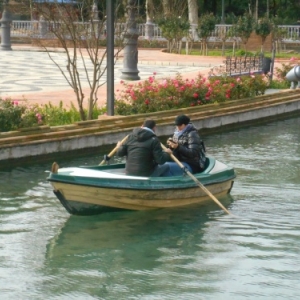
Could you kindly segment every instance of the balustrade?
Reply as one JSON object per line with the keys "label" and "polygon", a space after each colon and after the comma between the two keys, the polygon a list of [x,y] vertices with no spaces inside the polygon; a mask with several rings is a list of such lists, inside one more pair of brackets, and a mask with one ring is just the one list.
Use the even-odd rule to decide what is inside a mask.
{"label": "balustrade", "polygon": [[[33,20],[35,21],[12,21],[11,36],[17,37],[20,36],[22,37],[27,36],[31,37],[33,36],[38,37],[41,35],[39,33],[40,21]],[[300,43],[300,26],[281,25],[277,27],[281,30],[280,36],[280,40],[284,43]],[[224,24],[217,24],[209,39],[210,42],[219,41],[223,39],[222,37],[226,36],[232,25]],[[153,24],[153,35],[150,39],[159,40],[164,40],[160,29],[157,24]],[[146,36],[146,24],[139,23],[137,26],[140,38],[150,38]],[[126,31],[126,23],[117,23],[115,26],[116,35],[118,35],[122,32]],[[196,42],[201,40],[194,34],[192,33],[196,30],[191,27],[190,33],[190,37],[193,37]],[[86,29],[92,25],[88,22],[78,22],[78,25],[82,26]],[[50,33],[53,26],[59,26],[58,22],[54,23],[49,23],[47,28]],[[106,30],[105,26],[103,26],[101,34],[105,37]],[[227,37],[225,42],[232,42],[234,37]]]}

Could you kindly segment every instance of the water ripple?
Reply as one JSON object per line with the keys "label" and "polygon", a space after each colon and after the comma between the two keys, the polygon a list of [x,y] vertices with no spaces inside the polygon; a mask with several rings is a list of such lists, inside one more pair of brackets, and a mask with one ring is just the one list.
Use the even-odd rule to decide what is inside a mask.
{"label": "water ripple", "polygon": [[[300,172],[298,167],[300,158],[300,117],[204,137],[210,154],[236,168],[237,176],[231,195],[221,200],[234,216],[227,215],[213,202],[208,206],[159,210],[148,212],[122,212],[90,217],[70,216],[55,197],[46,178],[49,165],[34,165],[26,168],[20,167],[0,172],[0,279],[1,299],[101,299],[109,300],[122,299],[167,299],[244,300],[248,299],[265,300],[299,299],[300,294],[297,284],[300,273],[299,251],[300,247],[300,200]],[[79,165],[99,162],[104,154],[63,160],[65,165]]]}

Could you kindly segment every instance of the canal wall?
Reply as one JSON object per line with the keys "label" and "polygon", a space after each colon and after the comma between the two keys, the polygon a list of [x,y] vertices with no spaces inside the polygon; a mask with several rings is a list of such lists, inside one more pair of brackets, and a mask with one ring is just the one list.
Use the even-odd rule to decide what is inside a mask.
{"label": "canal wall", "polygon": [[96,149],[102,148],[116,144],[116,142],[122,139],[136,127],[141,126],[145,118],[153,118],[158,124],[156,133],[160,137],[173,135],[174,129],[174,120],[177,115],[182,114],[187,114],[191,119],[194,125],[200,130],[200,134],[203,135],[219,130],[229,129],[235,127],[239,127],[275,119],[281,118],[287,115],[296,114],[300,114],[300,90],[285,90],[272,94],[264,95],[249,99],[237,100],[214,104],[146,114],[140,114],[128,116],[102,116],[97,120],[78,122],[74,124],[62,126],[41,126],[0,133],[0,168],[2,166],[35,161],[55,156],[56,157],[61,156],[66,157],[72,154],[87,153]]}

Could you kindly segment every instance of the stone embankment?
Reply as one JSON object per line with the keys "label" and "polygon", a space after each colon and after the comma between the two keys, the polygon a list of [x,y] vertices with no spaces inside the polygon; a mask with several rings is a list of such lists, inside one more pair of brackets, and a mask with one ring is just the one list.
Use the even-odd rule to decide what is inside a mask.
{"label": "stone embankment", "polygon": [[218,130],[229,129],[233,127],[245,126],[248,124],[253,124],[272,119],[278,119],[293,114],[299,114],[300,110],[300,95],[299,90],[285,90],[277,93],[256,97],[252,99],[247,99],[232,101],[224,103],[193,107],[182,109],[145,114],[141,114],[130,116],[102,116],[97,120],[79,122],[70,125],[50,127],[51,126],[42,126],[0,133],[0,161],[2,166],[21,163],[39,159],[42,160],[60,156],[83,153],[94,152],[99,151],[99,147],[104,147],[113,145],[119,140],[123,139],[125,135],[131,132],[134,127],[141,126],[145,118],[152,118],[158,123],[157,135],[162,137],[172,135],[174,130],[174,118],[180,114],[187,114],[191,119],[202,135]]}

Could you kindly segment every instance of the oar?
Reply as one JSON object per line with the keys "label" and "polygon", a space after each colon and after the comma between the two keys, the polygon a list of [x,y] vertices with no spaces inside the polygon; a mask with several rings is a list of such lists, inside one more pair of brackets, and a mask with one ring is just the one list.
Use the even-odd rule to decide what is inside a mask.
{"label": "oar", "polygon": [[[118,146],[117,146],[105,157],[107,158],[103,160],[99,165],[102,165],[113,156],[116,152],[118,148]],[[121,140],[121,144],[123,144],[127,139],[129,135],[128,135]]]}
{"label": "oar", "polygon": [[[190,177],[210,198],[224,210],[227,214],[231,214],[220,202],[202,183],[189,171],[188,171],[182,163],[172,154],[170,154],[171,158],[183,169],[185,173],[187,173]],[[162,143],[161,145],[164,150],[166,150],[167,149]]]}

